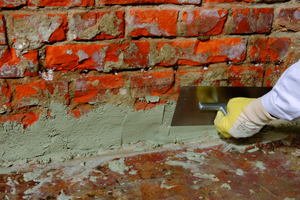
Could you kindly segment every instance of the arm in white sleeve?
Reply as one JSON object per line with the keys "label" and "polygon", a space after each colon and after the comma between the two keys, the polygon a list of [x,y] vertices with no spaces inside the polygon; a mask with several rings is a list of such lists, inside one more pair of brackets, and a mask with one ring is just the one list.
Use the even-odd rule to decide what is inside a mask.
{"label": "arm in white sleeve", "polygon": [[294,120],[300,117],[300,60],[298,62],[290,66],[281,76],[271,91],[266,94],[262,97],[262,104],[265,109],[272,115],[277,118],[288,120]]}

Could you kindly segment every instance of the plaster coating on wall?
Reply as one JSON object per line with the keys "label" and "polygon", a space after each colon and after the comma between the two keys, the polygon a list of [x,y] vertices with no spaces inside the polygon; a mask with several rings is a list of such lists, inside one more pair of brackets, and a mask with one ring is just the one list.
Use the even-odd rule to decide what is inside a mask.
{"label": "plaster coating on wall", "polygon": [[177,142],[184,142],[201,140],[206,137],[218,137],[217,132],[213,126],[193,127],[170,127],[173,114],[176,104],[173,102],[169,102],[146,111],[143,110],[135,111],[131,108],[111,104],[98,107],[98,108],[79,118],[75,118],[68,114],[65,105],[52,102],[50,108],[50,115],[42,115],[39,120],[25,129],[17,122],[5,122],[0,130],[0,159],[6,161],[12,161],[43,156],[60,155],[68,153],[70,156],[79,154],[83,156],[96,155],[98,151],[119,148],[124,144],[133,143],[140,141],[148,141],[149,143],[158,145]]}

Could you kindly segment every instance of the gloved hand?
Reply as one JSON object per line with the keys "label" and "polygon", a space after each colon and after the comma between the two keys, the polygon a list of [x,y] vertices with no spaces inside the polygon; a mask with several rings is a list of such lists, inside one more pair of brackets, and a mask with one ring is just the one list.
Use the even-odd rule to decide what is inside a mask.
{"label": "gloved hand", "polygon": [[267,124],[271,121],[276,119],[269,114],[264,108],[261,102],[261,98],[256,99],[252,98],[234,98],[230,99],[227,105],[227,117],[220,111],[218,111],[217,115],[214,121],[215,126],[219,132],[223,135],[228,138],[232,137],[239,138],[249,137],[260,131],[263,126]]}

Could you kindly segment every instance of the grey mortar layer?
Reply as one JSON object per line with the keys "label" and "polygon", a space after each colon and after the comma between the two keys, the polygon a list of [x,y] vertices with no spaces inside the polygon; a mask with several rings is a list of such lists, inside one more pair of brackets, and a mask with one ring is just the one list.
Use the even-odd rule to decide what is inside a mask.
{"label": "grey mortar layer", "polygon": [[99,152],[110,149],[120,148],[124,144],[145,141],[160,144],[160,145],[177,142],[188,142],[197,141],[207,137],[214,138],[218,137],[216,129],[212,126],[208,126],[170,127],[171,122],[176,103],[174,102],[169,102],[163,105],[159,105],[152,109],[145,111],[135,111],[131,108],[120,105],[109,104],[100,106],[87,114],[79,118],[75,118],[68,114],[66,106],[62,104],[51,102],[50,111],[51,109],[51,117],[47,115],[41,116],[38,121],[24,130],[22,125],[15,122],[5,122],[0,129],[0,160],[8,162],[39,157],[38,158],[65,155],[95,155]]}

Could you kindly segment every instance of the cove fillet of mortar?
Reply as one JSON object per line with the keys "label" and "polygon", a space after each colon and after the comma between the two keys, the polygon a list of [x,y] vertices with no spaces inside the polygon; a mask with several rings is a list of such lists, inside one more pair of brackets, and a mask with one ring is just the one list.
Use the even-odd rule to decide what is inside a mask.
{"label": "cove fillet of mortar", "polygon": [[83,156],[97,154],[97,152],[109,149],[120,148],[123,144],[134,143],[140,141],[149,141],[150,143],[163,144],[178,142],[184,142],[199,141],[205,138],[218,138],[218,134],[214,126],[198,126],[170,127],[171,122],[176,103],[174,102],[169,102],[146,111],[134,111],[133,109],[115,105],[104,105],[99,107],[78,119],[73,117],[68,114],[65,105],[52,102],[50,108],[52,118],[47,115],[41,116],[39,120],[25,130],[22,125],[15,122],[5,122],[0,130],[0,159],[6,161],[13,161],[36,157],[56,155],[56,156],[68,154],[73,155],[79,154]]}

